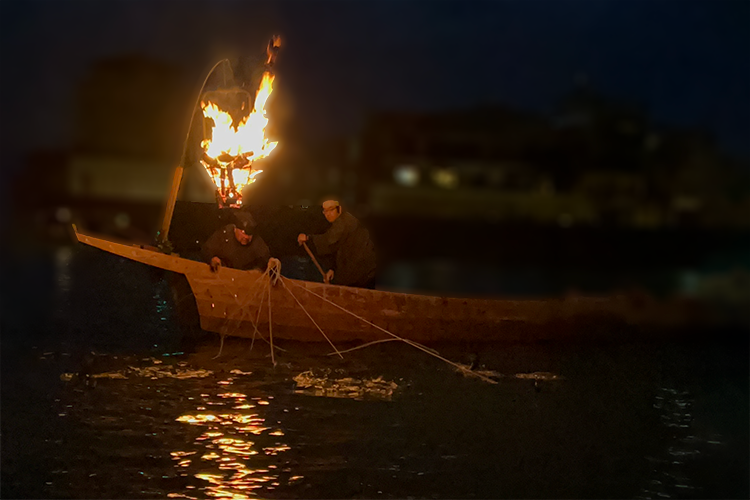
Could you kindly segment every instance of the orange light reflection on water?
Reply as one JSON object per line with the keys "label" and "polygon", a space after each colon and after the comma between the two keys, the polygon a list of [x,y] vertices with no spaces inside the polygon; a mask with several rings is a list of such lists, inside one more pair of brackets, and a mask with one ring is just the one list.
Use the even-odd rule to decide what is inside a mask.
{"label": "orange light reflection on water", "polygon": [[[247,395],[240,393],[228,393],[222,392],[214,397],[220,401],[230,399],[238,403],[231,412],[213,413],[205,410],[206,406],[196,406],[197,413],[180,415],[175,421],[203,428],[203,432],[194,441],[193,449],[171,452],[176,468],[206,482],[207,486],[203,489],[206,496],[217,498],[242,499],[258,497],[258,489],[274,490],[281,482],[279,476],[282,472],[277,465],[267,463],[271,458],[291,449],[288,445],[277,441],[285,433],[276,426],[272,428],[265,425],[266,420],[263,416],[248,411],[257,407],[253,404],[247,404]],[[273,400],[253,400],[266,412]],[[215,403],[208,394],[203,394],[205,405]],[[171,498],[188,498],[182,493],[172,493]],[[302,476],[294,476],[295,482]],[[257,436],[250,440],[246,436]],[[227,385],[220,382],[220,387]]]}

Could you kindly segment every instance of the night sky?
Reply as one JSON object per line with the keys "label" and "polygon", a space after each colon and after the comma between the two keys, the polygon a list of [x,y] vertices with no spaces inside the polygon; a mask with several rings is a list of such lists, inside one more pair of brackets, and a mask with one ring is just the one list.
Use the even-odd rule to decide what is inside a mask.
{"label": "night sky", "polygon": [[278,61],[276,93],[284,99],[294,120],[305,130],[323,137],[356,133],[367,113],[376,110],[435,110],[493,103],[549,114],[577,76],[585,74],[593,87],[607,95],[644,104],[657,123],[704,127],[714,132],[727,152],[750,156],[750,1],[622,0],[538,0],[474,2],[327,2],[169,1],[45,2],[0,2],[1,15],[4,166],[27,151],[43,148],[65,148],[71,134],[74,88],[95,60],[123,54],[140,54],[178,63],[198,75],[229,50],[261,59],[265,42],[272,33],[281,33],[285,43]]}

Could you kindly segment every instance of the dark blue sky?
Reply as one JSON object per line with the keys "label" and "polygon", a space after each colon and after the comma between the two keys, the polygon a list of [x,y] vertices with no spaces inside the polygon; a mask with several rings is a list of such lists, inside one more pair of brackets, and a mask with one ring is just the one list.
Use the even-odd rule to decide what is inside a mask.
{"label": "dark blue sky", "polygon": [[[355,132],[367,112],[380,109],[441,109],[493,102],[547,113],[572,84],[575,74],[585,73],[593,86],[608,95],[644,103],[656,121],[712,129],[727,150],[750,156],[750,1],[721,0],[537,0],[474,2],[391,1],[307,2],[203,1],[14,2],[0,1],[2,84],[5,101],[3,133],[5,144],[18,150],[66,146],[72,121],[72,92],[94,60],[126,53],[142,53],[202,70],[228,47],[247,52],[259,51],[271,33],[280,33],[286,42],[278,64],[277,91],[289,104],[293,118],[309,129],[325,135]],[[10,124],[9,114],[31,108],[29,118]]]}

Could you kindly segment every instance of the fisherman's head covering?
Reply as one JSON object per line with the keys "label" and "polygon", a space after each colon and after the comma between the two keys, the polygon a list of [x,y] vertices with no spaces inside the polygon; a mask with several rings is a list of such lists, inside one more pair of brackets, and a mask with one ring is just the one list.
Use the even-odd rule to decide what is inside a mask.
{"label": "fisherman's head covering", "polygon": [[249,235],[253,235],[255,231],[257,225],[254,220],[251,214],[244,212],[236,212],[234,215],[234,223],[237,228],[242,230]]}
{"label": "fisherman's head covering", "polygon": [[336,200],[332,198],[327,198],[322,202],[322,206],[324,210],[329,210],[341,206],[339,201]]}

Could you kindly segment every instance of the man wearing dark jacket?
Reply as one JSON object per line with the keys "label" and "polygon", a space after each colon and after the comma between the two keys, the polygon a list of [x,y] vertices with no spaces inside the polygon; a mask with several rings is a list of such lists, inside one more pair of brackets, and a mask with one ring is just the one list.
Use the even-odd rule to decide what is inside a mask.
{"label": "man wearing dark jacket", "polygon": [[363,288],[374,288],[376,271],[376,257],[373,243],[370,238],[368,230],[351,214],[343,210],[338,201],[334,200],[326,200],[323,204],[323,212],[326,218],[331,224],[330,228],[323,234],[309,236],[301,233],[298,237],[298,244],[309,241],[313,243],[316,252],[320,255],[333,255],[335,259],[334,267],[328,272],[327,278],[335,284]]}
{"label": "man wearing dark jacket", "polygon": [[250,214],[238,213],[234,224],[229,224],[218,230],[206,241],[202,248],[203,259],[210,264],[212,270],[216,271],[220,266],[225,266],[243,270],[256,269],[265,270],[271,255],[268,247],[260,236],[254,234],[255,225]]}

